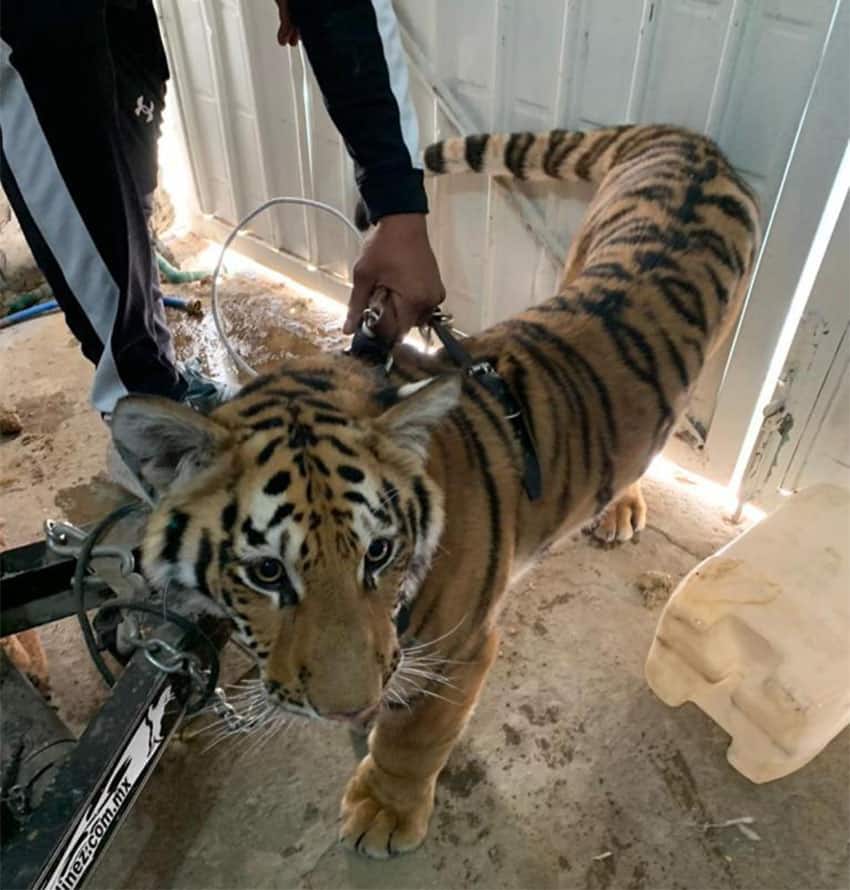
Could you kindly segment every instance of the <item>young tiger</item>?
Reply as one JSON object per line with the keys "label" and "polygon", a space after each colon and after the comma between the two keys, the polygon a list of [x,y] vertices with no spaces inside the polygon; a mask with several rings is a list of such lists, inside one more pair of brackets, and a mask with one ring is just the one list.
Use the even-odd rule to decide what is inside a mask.
{"label": "young tiger", "polygon": [[461,374],[443,353],[429,357],[399,346],[389,381],[382,370],[342,355],[292,360],[277,372],[255,380],[208,417],[163,399],[130,396],[119,404],[111,424],[114,438],[156,500],[144,543],[144,569],[153,584],[194,587],[220,600],[258,661],[269,704],[298,714],[371,726],[368,755],[361,761],[343,796],[341,838],[347,846],[377,859],[414,849],[424,840],[432,811],[436,781],[478,697],[499,645],[495,617],[510,579],[549,540],[585,524],[636,482],[665,442],[709,353],[734,324],[756,256],[758,217],[754,196],[709,139],[668,126],[626,126],[595,131],[465,137],[432,145],[425,153],[426,167],[434,174],[476,171],[492,175],[591,181],[599,188],[569,255],[560,289],[552,299],[463,342],[474,359],[490,361],[514,394],[534,439],[542,477],[542,496],[531,501],[523,489],[523,453],[501,402],[476,380]]}

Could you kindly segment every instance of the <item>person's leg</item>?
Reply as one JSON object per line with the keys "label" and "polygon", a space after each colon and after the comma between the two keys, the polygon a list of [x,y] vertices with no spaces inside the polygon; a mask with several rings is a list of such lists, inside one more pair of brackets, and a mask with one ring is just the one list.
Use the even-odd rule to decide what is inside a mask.
{"label": "person's leg", "polygon": [[[162,127],[169,68],[152,0],[140,0],[130,4],[111,3],[107,7],[106,28],[115,75],[116,87],[118,133],[142,202],[146,224],[153,243],[151,222],[158,179],[158,143]],[[173,344],[166,320],[154,245],[151,243],[152,284],[151,303],[154,314],[155,336],[162,350],[174,360]]]}
{"label": "person's leg", "polygon": [[87,357],[97,365],[91,398],[97,410],[108,413],[126,392],[150,392],[181,399],[187,388],[173,362],[169,341],[161,343],[152,296],[153,276],[150,245],[142,203],[118,131],[114,72],[109,52],[103,0],[69,3],[64,0],[4,0],[0,29],[0,167],[3,186],[31,248]]}

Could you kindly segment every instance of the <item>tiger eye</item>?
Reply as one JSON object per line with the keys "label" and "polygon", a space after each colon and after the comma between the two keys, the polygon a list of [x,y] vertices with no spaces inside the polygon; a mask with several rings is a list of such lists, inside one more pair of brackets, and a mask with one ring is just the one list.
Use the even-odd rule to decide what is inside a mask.
{"label": "tiger eye", "polygon": [[248,570],[249,577],[256,583],[262,586],[269,586],[278,583],[284,576],[284,568],[280,560],[270,557],[265,557],[255,561],[249,565]]}
{"label": "tiger eye", "polygon": [[393,549],[392,542],[386,538],[379,537],[372,540],[367,549],[365,560],[366,566],[369,571],[376,571],[386,564],[392,554]]}

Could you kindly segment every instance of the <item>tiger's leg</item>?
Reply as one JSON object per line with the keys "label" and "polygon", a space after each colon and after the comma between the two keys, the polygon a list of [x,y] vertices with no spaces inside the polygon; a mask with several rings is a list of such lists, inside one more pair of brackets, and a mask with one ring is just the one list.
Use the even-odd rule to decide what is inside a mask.
{"label": "tiger's leg", "polygon": [[626,542],[646,527],[647,508],[641,489],[640,479],[623,491],[618,498],[609,505],[603,512],[593,530],[593,535],[599,540],[605,543]]}
{"label": "tiger's leg", "polygon": [[[38,631],[34,628],[0,639],[0,645],[13,665],[28,677],[45,698],[50,699],[50,683],[47,656],[42,644]],[[6,546],[6,539],[3,524],[0,520],[0,551]]]}
{"label": "tiger's leg", "polygon": [[50,699],[50,683],[47,657],[37,630],[31,629],[2,639],[0,643],[10,660],[33,684],[44,697]]}
{"label": "tiger's leg", "polygon": [[498,652],[498,633],[494,631],[485,638],[476,655],[453,671],[448,678],[452,685],[439,687],[441,698],[422,696],[412,711],[393,711],[380,716],[370,738],[370,753],[361,761],[344,794],[341,806],[342,826],[339,838],[345,846],[368,856],[381,859],[416,849],[425,838],[433,809],[436,781],[475,704],[487,673]]}

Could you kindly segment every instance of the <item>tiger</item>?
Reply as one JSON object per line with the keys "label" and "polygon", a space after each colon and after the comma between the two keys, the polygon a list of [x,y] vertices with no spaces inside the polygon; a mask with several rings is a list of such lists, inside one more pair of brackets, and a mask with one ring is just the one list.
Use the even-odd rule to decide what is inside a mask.
{"label": "tiger", "polygon": [[532,437],[542,480],[540,496],[532,500],[523,487],[523,452],[501,401],[471,375],[460,372],[444,350],[431,354],[397,344],[390,372],[343,353],[295,358],[254,380],[207,416],[155,396],[126,396],[115,409],[111,435],[153,500],[142,549],[143,570],[153,586],[195,588],[219,601],[256,660],[270,711],[350,724],[368,731],[368,748],[342,795],[340,839],[347,848],[378,860],[413,850],[424,841],[434,807],[435,783],[473,710],[499,647],[498,614],[508,585],[550,541],[585,525],[610,506],[641,511],[638,481],[670,435],[706,360],[730,332],[747,290],[760,237],[757,197],[710,139],[673,125],[629,125],[592,130],[454,137],[429,146],[422,157],[429,176],[465,173],[594,183],[597,187],[568,255],[555,296],[462,341],[472,361],[489,363],[512,393]]}

